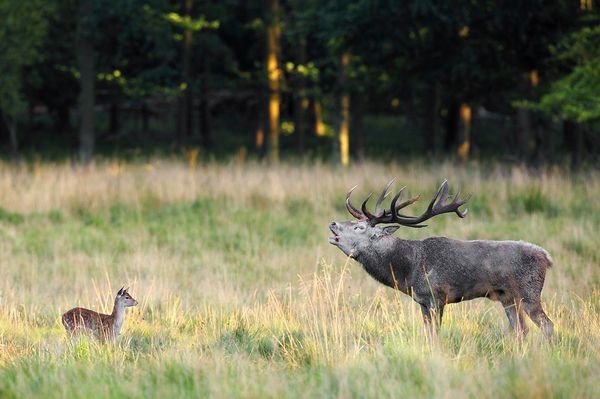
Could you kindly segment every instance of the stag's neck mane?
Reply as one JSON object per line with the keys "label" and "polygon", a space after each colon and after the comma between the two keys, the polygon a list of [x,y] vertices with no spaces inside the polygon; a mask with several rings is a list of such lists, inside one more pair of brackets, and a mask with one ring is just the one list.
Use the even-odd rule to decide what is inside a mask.
{"label": "stag's neck mane", "polygon": [[414,268],[421,264],[423,241],[406,240],[390,236],[385,236],[373,242],[370,247],[356,254],[355,259],[362,264],[366,271],[378,281],[388,286],[399,289],[404,292],[408,292]]}

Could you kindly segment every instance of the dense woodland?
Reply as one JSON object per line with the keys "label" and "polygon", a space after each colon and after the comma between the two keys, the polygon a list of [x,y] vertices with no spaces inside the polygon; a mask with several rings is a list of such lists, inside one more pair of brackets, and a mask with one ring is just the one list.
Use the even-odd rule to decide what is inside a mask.
{"label": "dense woodland", "polygon": [[593,0],[509,1],[355,0],[340,1],[290,0],[241,1],[159,0],[0,0],[0,147],[4,158],[22,159],[33,156],[72,160],[87,165],[95,156],[176,153],[207,160],[227,156],[264,158],[274,162],[292,157],[327,159],[344,164],[364,157],[397,159],[416,156],[495,159],[532,164],[598,165],[600,144],[600,30],[598,6]]}

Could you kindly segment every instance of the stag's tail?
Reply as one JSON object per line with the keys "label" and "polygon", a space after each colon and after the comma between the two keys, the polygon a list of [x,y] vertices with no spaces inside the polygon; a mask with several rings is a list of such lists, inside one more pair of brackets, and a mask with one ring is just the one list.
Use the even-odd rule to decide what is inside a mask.
{"label": "stag's tail", "polygon": [[533,258],[537,264],[544,266],[544,270],[552,267],[554,263],[552,258],[548,252],[543,248],[531,243],[524,243],[528,249],[526,252],[528,256]]}
{"label": "stag's tail", "polygon": [[537,251],[535,251],[534,255],[540,265],[542,265],[547,269],[552,267],[554,263],[552,258],[548,252],[544,249],[536,246]]}
{"label": "stag's tail", "polygon": [[548,252],[546,250],[542,249],[541,254],[543,258],[542,264],[543,263],[547,269],[552,267],[554,263],[552,258]]}

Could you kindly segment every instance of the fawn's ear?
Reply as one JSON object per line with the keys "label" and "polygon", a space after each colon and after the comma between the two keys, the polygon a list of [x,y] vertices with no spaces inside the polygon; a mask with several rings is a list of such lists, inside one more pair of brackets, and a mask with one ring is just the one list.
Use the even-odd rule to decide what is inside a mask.
{"label": "fawn's ear", "polygon": [[124,287],[123,287],[118,291],[117,296],[120,296],[124,294]]}

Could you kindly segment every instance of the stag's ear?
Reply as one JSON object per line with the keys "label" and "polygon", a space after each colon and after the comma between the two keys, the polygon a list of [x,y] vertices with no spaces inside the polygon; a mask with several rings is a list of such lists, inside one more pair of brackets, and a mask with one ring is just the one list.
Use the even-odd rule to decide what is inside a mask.
{"label": "stag's ear", "polygon": [[382,237],[393,234],[400,226],[385,226],[387,227],[383,227],[375,232],[375,233],[370,236],[372,240],[381,238]]}
{"label": "stag's ear", "polygon": [[387,226],[382,228],[383,233],[381,234],[386,235],[390,235],[394,233],[400,226]]}

